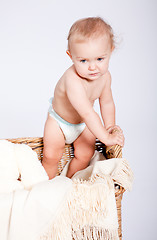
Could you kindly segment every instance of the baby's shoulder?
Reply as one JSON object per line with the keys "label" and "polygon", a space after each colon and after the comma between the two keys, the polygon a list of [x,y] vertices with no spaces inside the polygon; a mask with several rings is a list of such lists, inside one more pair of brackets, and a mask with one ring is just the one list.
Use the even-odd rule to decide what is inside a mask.
{"label": "baby's shoulder", "polygon": [[108,71],[104,74],[102,83],[104,86],[104,87],[109,84],[111,84],[111,75],[109,71]]}
{"label": "baby's shoulder", "polygon": [[73,65],[67,69],[64,74],[65,77],[76,76],[77,76],[74,66]]}
{"label": "baby's shoulder", "polygon": [[104,80],[106,81],[111,80],[111,75],[109,71],[107,71],[104,75]]}
{"label": "baby's shoulder", "polygon": [[67,69],[63,75],[64,80],[65,82],[69,82],[73,81],[73,82],[78,80],[79,78],[79,77],[76,73],[74,66],[71,66],[71,67]]}

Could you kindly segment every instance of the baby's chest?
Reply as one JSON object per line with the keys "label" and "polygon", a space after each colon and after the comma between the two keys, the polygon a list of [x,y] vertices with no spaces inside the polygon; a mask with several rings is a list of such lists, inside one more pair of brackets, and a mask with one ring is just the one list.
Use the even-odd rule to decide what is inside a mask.
{"label": "baby's chest", "polygon": [[88,89],[87,92],[87,96],[90,101],[93,102],[101,96],[102,88],[96,87],[92,89]]}
{"label": "baby's chest", "polygon": [[105,81],[104,81],[101,79],[96,81],[90,82],[84,82],[84,86],[88,99],[92,102],[93,102],[101,96],[103,89],[105,85]]}

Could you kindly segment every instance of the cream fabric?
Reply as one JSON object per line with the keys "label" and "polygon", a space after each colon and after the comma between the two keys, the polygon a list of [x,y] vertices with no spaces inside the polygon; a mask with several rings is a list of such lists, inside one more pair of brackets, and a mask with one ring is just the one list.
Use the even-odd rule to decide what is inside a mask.
{"label": "cream fabric", "polygon": [[5,240],[32,240],[39,239],[40,232],[44,232],[44,228],[52,221],[55,221],[55,219],[64,204],[64,202],[69,191],[72,187],[72,182],[70,179],[63,177],[57,177],[52,180],[36,184],[30,191],[26,190],[17,190],[10,193],[1,193],[0,196],[0,239]]}
{"label": "cream fabric", "polygon": [[[30,189],[36,184],[43,181],[48,180],[48,176],[41,163],[38,159],[36,152],[35,152],[28,146],[24,144],[15,144],[10,142],[6,140],[0,140],[0,193],[8,193],[17,190],[21,189],[25,189],[29,190]],[[21,181],[17,181],[19,177],[21,177]]]}
{"label": "cream fabric", "polygon": [[[72,191],[68,195],[64,203],[65,205],[63,209],[54,221],[53,220],[47,229],[40,237],[40,240],[50,240],[54,239],[58,240],[62,239],[66,240],[70,240],[74,239],[81,240],[85,239],[92,240],[118,240],[118,224],[116,203],[115,196],[114,182],[122,186],[127,190],[131,190],[133,178],[133,174],[126,159],[122,158],[116,158],[108,160],[104,160],[104,156],[96,151],[94,156],[91,160],[90,166],[85,169],[78,172],[73,176],[72,181]],[[68,163],[62,172],[61,176],[66,176],[68,168]]]}

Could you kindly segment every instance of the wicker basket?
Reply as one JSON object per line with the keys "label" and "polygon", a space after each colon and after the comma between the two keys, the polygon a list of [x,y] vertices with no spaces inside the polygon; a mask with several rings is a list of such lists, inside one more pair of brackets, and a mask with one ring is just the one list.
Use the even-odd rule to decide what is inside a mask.
{"label": "wicker basket", "polygon": [[[39,160],[42,161],[43,153],[43,138],[39,137],[31,138],[22,138],[10,139],[6,139],[13,143],[22,144],[26,144],[29,146],[37,153],[38,157]],[[95,145],[95,149],[98,151],[103,153],[106,159],[122,157],[122,151],[121,147],[117,145],[109,147],[107,147],[99,141],[97,140]],[[121,216],[121,202],[125,189],[118,185],[115,185],[115,195],[117,208],[118,218],[118,222],[119,226],[118,230],[119,238],[120,240],[122,239],[122,235]],[[64,150],[64,152],[62,158],[59,163],[58,168],[58,172],[57,174],[59,175],[63,169],[66,163],[72,159],[74,155],[73,146],[74,145],[70,145],[66,144]]]}

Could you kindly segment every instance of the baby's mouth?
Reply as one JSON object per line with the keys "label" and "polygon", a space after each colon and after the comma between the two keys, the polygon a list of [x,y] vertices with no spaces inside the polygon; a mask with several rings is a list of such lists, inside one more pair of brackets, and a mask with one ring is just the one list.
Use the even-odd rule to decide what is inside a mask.
{"label": "baby's mouth", "polygon": [[97,73],[92,73],[88,75],[92,76],[97,76],[99,74]]}

